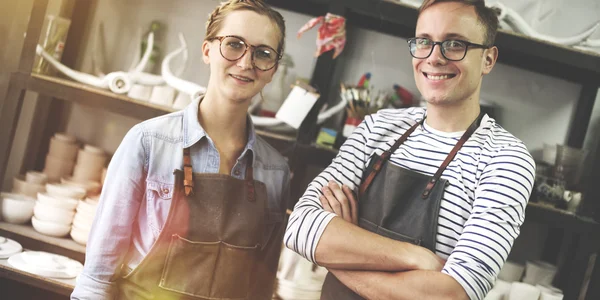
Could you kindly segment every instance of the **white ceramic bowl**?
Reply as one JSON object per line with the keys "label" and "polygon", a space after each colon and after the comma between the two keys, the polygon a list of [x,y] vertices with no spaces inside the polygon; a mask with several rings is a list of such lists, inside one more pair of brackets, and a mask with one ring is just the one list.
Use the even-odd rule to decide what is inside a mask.
{"label": "white ceramic bowl", "polygon": [[96,195],[100,193],[101,189],[101,185],[100,183],[96,181],[86,180],[78,180],[72,177],[66,177],[68,178],[63,178],[61,179],[61,183],[73,186],[80,187],[85,189],[87,195]]}
{"label": "white ceramic bowl", "polygon": [[76,214],[76,216],[73,220],[72,228],[73,227],[75,227],[81,230],[88,231],[90,231],[93,222],[93,218],[88,217],[84,215],[78,214]]}
{"label": "white ceramic bowl", "polygon": [[74,143],[76,142],[76,138],[73,136],[66,133],[55,133],[54,136],[56,139],[62,142],[69,143]]}
{"label": "white ceramic bowl", "polygon": [[35,230],[45,235],[57,237],[62,237],[68,234],[71,229],[71,225],[67,225],[50,222],[38,220],[34,215],[31,220],[33,226]]}
{"label": "white ceramic bowl", "polygon": [[49,196],[55,197],[59,197],[75,199],[80,200],[78,199],[83,199],[86,195],[86,190],[80,187],[73,186],[64,184],[46,184],[46,189]]}
{"label": "white ceramic bowl", "polygon": [[69,162],[72,166],[75,162],[76,157],[77,159],[77,151],[79,151],[79,146],[76,142],[72,142],[64,141],[56,137],[50,138],[50,144],[48,148],[48,156],[54,158],[58,160]]}
{"label": "white ceramic bowl", "polygon": [[41,221],[51,222],[59,224],[69,225],[72,223],[75,212],[71,210],[67,210],[59,208],[46,204],[42,203],[38,201],[34,207],[34,217]]}
{"label": "white ceramic bowl", "polygon": [[59,197],[54,197],[50,196],[46,193],[38,193],[37,197],[38,201],[39,202],[58,208],[64,209],[67,210],[74,211],[78,204],[78,200],[69,198]]}
{"label": "white ceramic bowl", "polygon": [[25,177],[25,181],[31,183],[40,185],[44,185],[47,183],[48,179],[47,175],[41,172],[33,171],[28,171]]}
{"label": "white ceramic bowl", "polygon": [[6,222],[16,224],[23,224],[27,222],[32,218],[33,214],[33,210],[35,203],[35,199],[33,198],[22,195],[10,193],[0,193],[1,209],[1,213],[2,219]]}
{"label": "white ceramic bowl", "polygon": [[34,198],[36,197],[38,192],[45,192],[45,185],[35,184],[37,183],[26,182],[23,176],[17,176],[13,178],[13,185],[12,192],[22,194]]}
{"label": "white ceramic bowl", "polygon": [[85,245],[87,244],[87,242],[89,234],[89,229],[88,231],[81,229],[77,227],[72,227],[71,232],[70,230],[70,235],[74,241],[80,244]]}
{"label": "white ceramic bowl", "polygon": [[79,201],[79,203],[76,209],[79,212],[87,213],[88,214],[95,215],[97,204],[92,203],[85,201]]}
{"label": "white ceramic bowl", "polygon": [[105,155],[105,154],[104,150],[98,147],[88,144],[86,144],[83,149],[84,151],[95,154],[100,155]]}

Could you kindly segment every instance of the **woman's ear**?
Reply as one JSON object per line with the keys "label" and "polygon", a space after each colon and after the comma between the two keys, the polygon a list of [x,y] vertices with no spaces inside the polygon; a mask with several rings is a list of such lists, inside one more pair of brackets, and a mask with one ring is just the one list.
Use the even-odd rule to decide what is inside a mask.
{"label": "woman's ear", "polygon": [[210,56],[209,56],[211,48],[211,42],[205,40],[202,45],[202,48],[203,60],[205,64],[209,64],[210,62]]}

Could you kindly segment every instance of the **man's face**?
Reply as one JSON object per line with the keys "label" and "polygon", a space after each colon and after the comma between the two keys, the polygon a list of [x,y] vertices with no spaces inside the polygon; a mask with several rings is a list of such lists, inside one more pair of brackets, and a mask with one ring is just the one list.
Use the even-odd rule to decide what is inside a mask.
{"label": "man's face", "polygon": [[[488,49],[469,48],[463,60],[459,61],[450,61],[442,56],[440,45],[436,45],[428,58],[422,59],[412,58],[413,68],[416,84],[424,99],[431,105],[454,105],[462,103],[470,99],[479,98],[479,92],[483,75],[490,72],[496,60],[497,51],[495,47]],[[450,39],[456,39],[484,45],[484,28],[479,22],[474,7],[455,2],[442,2],[431,6],[422,12],[417,22],[416,31],[416,37],[426,38],[439,42]]]}

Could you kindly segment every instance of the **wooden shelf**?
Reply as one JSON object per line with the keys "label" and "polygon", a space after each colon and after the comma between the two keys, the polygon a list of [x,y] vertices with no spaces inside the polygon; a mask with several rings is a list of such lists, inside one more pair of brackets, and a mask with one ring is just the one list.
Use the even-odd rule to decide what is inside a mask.
{"label": "wooden shelf", "polygon": [[[131,98],[125,95],[116,94],[110,91],[97,88],[62,78],[32,73],[33,74],[17,73],[12,74],[11,80],[22,88],[59,99],[106,110],[120,114],[144,120],[169,113],[177,111],[175,108],[155,104]],[[270,132],[267,130],[257,128],[256,133],[269,140],[277,140],[287,142],[295,142],[296,136],[283,133]]]}
{"label": "wooden shelf", "polygon": [[176,110],[172,108],[134,99],[124,95],[119,95],[107,90],[97,88],[69,80],[61,78],[37,74],[13,73],[14,80],[22,85],[22,88],[48,96],[89,106],[103,109],[117,113],[141,119],[147,119],[175,111]]}
{"label": "wooden shelf", "polygon": [[77,243],[69,237],[59,238],[44,235],[36,231],[30,224],[22,225],[12,224],[4,222],[0,222],[0,232],[9,232],[21,236],[37,240],[44,243],[80,253],[85,254],[86,248],[85,246]]}
{"label": "wooden shelf", "polygon": [[600,232],[600,224],[592,219],[587,217],[583,217],[571,212],[561,209],[555,208],[554,206],[540,202],[529,202],[526,211],[526,219],[535,222],[551,224],[561,224],[556,226],[558,226],[578,232],[586,233],[593,232]]}
{"label": "wooden shelf", "polygon": [[0,222],[0,236],[15,240],[21,244],[23,248],[24,248],[36,251],[44,251],[69,257],[82,263],[85,261],[85,246],[77,243],[68,236],[63,238],[58,238],[44,235],[38,232],[29,224],[20,225]]}
{"label": "wooden shelf", "polygon": [[69,296],[72,292],[75,286],[76,280],[74,279],[59,279],[44,277],[14,268],[8,264],[7,259],[0,259],[0,277],[5,278],[30,285],[62,295]]}

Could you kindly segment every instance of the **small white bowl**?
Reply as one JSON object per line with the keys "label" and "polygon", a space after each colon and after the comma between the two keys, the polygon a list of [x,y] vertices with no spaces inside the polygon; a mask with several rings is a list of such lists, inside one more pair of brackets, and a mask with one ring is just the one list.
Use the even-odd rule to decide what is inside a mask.
{"label": "small white bowl", "polygon": [[41,221],[51,222],[59,224],[69,225],[72,223],[75,212],[54,207],[50,205],[42,203],[38,201],[34,207],[34,217]]}
{"label": "small white bowl", "polygon": [[54,136],[56,139],[62,142],[69,143],[74,143],[76,142],[76,138],[74,136],[64,133],[55,133]]}
{"label": "small white bowl", "polygon": [[73,220],[72,227],[80,229],[80,230],[89,231],[91,230],[92,222],[93,222],[93,218],[89,218],[85,217],[83,218],[79,217],[81,218],[74,218]]}
{"label": "small white bowl", "polygon": [[31,183],[40,185],[44,185],[47,183],[48,179],[47,175],[45,173],[34,171],[28,171],[25,177],[25,181]]}
{"label": "small white bowl", "polygon": [[95,215],[97,204],[95,204],[85,201],[79,201],[79,203],[76,210],[79,212],[82,212],[87,213],[93,215]]}
{"label": "small white bowl", "polygon": [[1,207],[1,215],[3,220],[9,223],[18,224],[23,224],[28,222],[32,218],[33,214],[33,210],[35,203],[35,199],[33,198],[22,195],[10,193],[0,193]]}
{"label": "small white bowl", "polygon": [[96,147],[92,145],[86,144],[83,149],[85,151],[94,154],[101,155],[105,155],[105,154],[104,150],[98,147]]}
{"label": "small white bowl", "polygon": [[71,225],[65,225],[52,222],[48,222],[39,220],[34,216],[31,220],[33,226],[35,230],[45,235],[57,237],[62,237],[68,234],[71,229]]}
{"label": "small white bowl", "polygon": [[57,197],[50,196],[46,193],[38,193],[37,197],[38,201],[39,202],[58,208],[64,209],[67,210],[74,211],[78,204],[78,200],[69,198]]}
{"label": "small white bowl", "polygon": [[70,232],[70,235],[74,241],[80,244],[85,245],[87,244],[88,237],[89,235],[89,231],[83,230],[79,228],[75,227],[73,227]]}
{"label": "small white bowl", "polygon": [[86,190],[83,188],[65,184],[46,184],[46,188],[48,195],[55,197],[59,197],[75,199],[80,200],[78,199],[83,199],[86,195]]}
{"label": "small white bowl", "polygon": [[78,180],[72,177],[68,177],[66,178],[62,178],[60,183],[64,184],[78,187],[83,188],[86,190],[86,194],[89,195],[96,195],[100,193],[101,189],[101,185],[99,182],[90,180]]}
{"label": "small white bowl", "polygon": [[25,181],[24,176],[20,175],[13,178],[13,185],[12,192],[22,194],[34,198],[36,197],[38,192],[45,192],[46,190],[45,185],[38,184]]}

